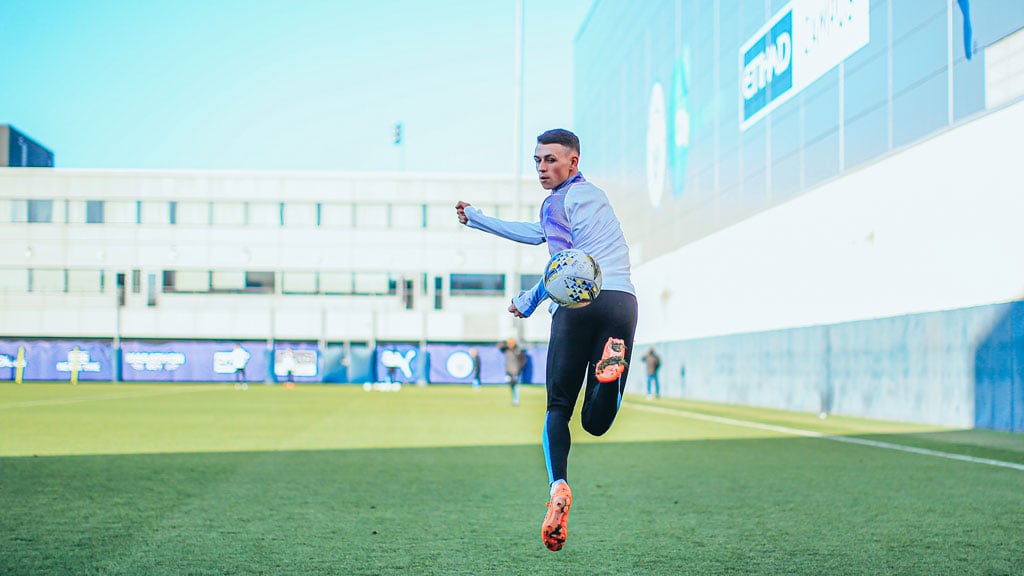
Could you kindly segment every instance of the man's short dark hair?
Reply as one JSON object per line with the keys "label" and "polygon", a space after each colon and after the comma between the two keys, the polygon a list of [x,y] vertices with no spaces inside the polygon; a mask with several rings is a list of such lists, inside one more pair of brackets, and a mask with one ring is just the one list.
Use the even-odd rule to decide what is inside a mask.
{"label": "man's short dark hair", "polygon": [[560,144],[572,150],[578,155],[580,154],[580,143],[578,138],[573,132],[563,129],[553,129],[544,132],[537,137],[538,144]]}

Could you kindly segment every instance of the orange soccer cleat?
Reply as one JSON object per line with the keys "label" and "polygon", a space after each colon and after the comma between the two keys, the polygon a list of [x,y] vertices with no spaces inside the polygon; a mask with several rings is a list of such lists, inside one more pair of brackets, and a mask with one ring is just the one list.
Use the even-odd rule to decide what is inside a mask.
{"label": "orange soccer cleat", "polygon": [[562,548],[567,537],[567,521],[572,502],[572,494],[568,484],[563,481],[557,484],[548,504],[548,510],[542,525],[541,536],[546,547],[552,551],[557,551]]}
{"label": "orange soccer cleat", "polygon": [[596,367],[596,377],[599,382],[606,383],[612,382],[618,379],[626,369],[627,363],[624,359],[626,351],[626,347],[623,340],[612,337],[606,342],[601,360],[598,363]]}

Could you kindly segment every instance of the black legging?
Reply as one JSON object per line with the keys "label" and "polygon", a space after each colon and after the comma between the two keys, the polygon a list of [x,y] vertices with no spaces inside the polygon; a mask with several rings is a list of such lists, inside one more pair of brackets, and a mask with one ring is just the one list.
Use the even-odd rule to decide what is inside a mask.
{"label": "black legging", "polygon": [[547,414],[543,436],[544,453],[550,482],[567,478],[567,464],[571,443],[569,422],[584,380],[586,388],[581,415],[582,427],[589,433],[599,437],[611,427],[617,413],[628,373],[624,371],[617,383],[600,384],[596,379],[595,367],[601,358],[605,344],[610,337],[622,339],[626,346],[625,358],[628,362],[631,356],[637,319],[637,302],[635,297],[627,292],[602,291],[598,298],[588,306],[576,309],[561,308],[556,311],[552,320],[546,367],[547,395]]}

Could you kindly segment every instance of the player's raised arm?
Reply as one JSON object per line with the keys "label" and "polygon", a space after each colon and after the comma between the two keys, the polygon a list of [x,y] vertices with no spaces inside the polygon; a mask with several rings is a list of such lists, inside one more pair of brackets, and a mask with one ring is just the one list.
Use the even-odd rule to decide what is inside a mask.
{"label": "player's raised arm", "polygon": [[459,201],[456,205],[456,210],[460,223],[501,237],[523,243],[536,245],[545,242],[546,238],[540,222],[523,222],[507,221],[485,215],[482,211],[463,201]]}

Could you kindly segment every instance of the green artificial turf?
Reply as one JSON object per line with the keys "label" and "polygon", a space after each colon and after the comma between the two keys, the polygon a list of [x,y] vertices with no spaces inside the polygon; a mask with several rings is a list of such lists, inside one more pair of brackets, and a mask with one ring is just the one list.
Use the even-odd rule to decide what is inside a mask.
{"label": "green artificial turf", "polygon": [[[612,432],[597,440],[576,429],[569,471],[574,498],[567,545],[558,553],[547,552],[538,538],[548,488],[538,439],[543,420],[543,390],[526,388],[521,408],[510,407],[505,388],[407,387],[398,392],[366,392],[355,386],[300,386],[292,390],[259,385],[242,392],[229,386],[9,384],[0,385],[0,574],[150,575],[209,574],[436,574],[555,575],[588,574],[1024,574],[1024,470],[794,435],[791,429],[849,436],[1024,464],[1024,436],[991,432],[967,431],[679,401],[644,402],[628,397]],[[762,423],[784,428],[768,430],[741,424]]]}

